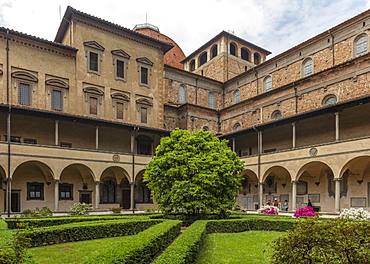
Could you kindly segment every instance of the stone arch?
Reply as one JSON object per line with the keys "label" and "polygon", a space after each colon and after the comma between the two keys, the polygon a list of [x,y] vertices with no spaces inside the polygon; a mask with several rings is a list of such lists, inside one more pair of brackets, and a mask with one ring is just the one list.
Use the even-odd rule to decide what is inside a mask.
{"label": "stone arch", "polygon": [[95,194],[95,185],[96,177],[91,168],[84,164],[80,163],[73,163],[66,166],[61,172],[59,179],[59,185],[58,189],[59,193],[59,210],[64,211],[68,211],[74,203],[81,202],[81,203],[96,204],[93,198]]}
{"label": "stone arch", "polygon": [[32,160],[20,163],[15,169],[11,176],[12,184],[11,212],[20,212],[27,208],[28,209],[32,209],[46,207],[53,209],[54,205],[53,203],[54,199],[54,171],[44,162]]}
{"label": "stone arch", "polygon": [[143,178],[145,170],[141,170],[136,174],[135,181],[135,203],[136,205],[141,204],[152,204],[153,202],[151,195],[151,191],[150,190],[146,185]]}
{"label": "stone arch", "polygon": [[262,179],[263,189],[263,194],[262,199],[263,203],[268,204],[273,204],[277,203],[281,206],[286,200],[289,204],[292,201],[291,194],[292,177],[290,171],[284,167],[279,165],[275,165],[267,169],[263,175]]}
{"label": "stone arch", "polygon": [[266,178],[271,175],[274,174],[276,174],[284,176],[289,176],[289,179],[291,182],[292,178],[289,171],[285,168],[281,166],[277,165],[275,165],[266,170],[262,178],[262,182],[265,182]]}
{"label": "stone arch", "polygon": [[241,176],[242,178],[240,191],[237,197],[237,203],[241,209],[246,210],[254,210],[256,209],[256,205],[258,205],[258,185],[259,187],[257,174],[253,171],[249,169],[246,169],[242,171]]}
{"label": "stone arch", "polygon": [[0,167],[0,213],[5,211],[4,205],[5,201],[5,192],[7,187],[6,186],[7,183],[6,174],[4,169],[1,165]]}
{"label": "stone arch", "polygon": [[364,155],[362,156],[358,156],[348,160],[345,164],[341,169],[339,176],[341,187],[347,183],[348,185],[348,189],[341,190],[341,208],[358,207],[370,207],[370,192],[369,194],[370,186],[370,155]]}
{"label": "stone arch", "polygon": [[317,207],[322,211],[334,211],[334,200],[335,190],[334,173],[332,168],[326,163],[322,161],[312,161],[305,164],[299,169],[295,179],[297,186],[297,208],[301,207],[308,203],[309,199],[313,205]]}

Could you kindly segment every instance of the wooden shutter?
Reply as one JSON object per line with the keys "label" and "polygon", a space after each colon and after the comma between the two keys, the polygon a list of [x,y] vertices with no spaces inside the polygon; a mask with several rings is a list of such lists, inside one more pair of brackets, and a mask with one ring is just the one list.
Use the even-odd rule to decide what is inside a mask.
{"label": "wooden shutter", "polygon": [[95,115],[97,115],[98,109],[97,110],[98,106],[98,99],[94,97],[90,97],[90,114]]}
{"label": "wooden shutter", "polygon": [[148,68],[144,67],[141,67],[141,83],[144,84],[148,84]]}
{"label": "wooden shutter", "polygon": [[147,108],[143,107],[141,109],[141,123],[147,123]]}
{"label": "wooden shutter", "polygon": [[89,52],[89,69],[92,71],[96,71],[97,73],[99,69],[98,62],[98,57],[99,57],[97,53],[93,52]]}
{"label": "wooden shutter", "polygon": [[124,104],[120,102],[117,102],[116,105],[116,118],[119,119],[123,119],[123,108]]}
{"label": "wooden shutter", "polygon": [[19,104],[24,105],[30,105],[30,85],[25,83],[20,83],[19,86]]}
{"label": "wooden shutter", "polygon": [[116,63],[116,77],[119,78],[124,79],[124,62],[120,60],[117,60]]}
{"label": "wooden shutter", "polygon": [[53,90],[52,93],[52,109],[57,111],[61,111],[62,109],[62,92],[58,90]]}

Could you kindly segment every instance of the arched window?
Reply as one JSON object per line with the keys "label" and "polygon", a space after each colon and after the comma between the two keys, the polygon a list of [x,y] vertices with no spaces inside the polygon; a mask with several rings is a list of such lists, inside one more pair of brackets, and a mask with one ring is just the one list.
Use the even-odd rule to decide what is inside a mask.
{"label": "arched window", "polygon": [[248,49],[244,47],[242,47],[241,50],[241,57],[243,60],[250,61],[250,53]]}
{"label": "arched window", "polygon": [[218,54],[218,45],[216,44],[212,46],[211,51],[211,59],[217,56]]}
{"label": "arched window", "polygon": [[238,89],[234,91],[234,101],[235,103],[239,103],[240,101],[240,90]]}
{"label": "arched window", "polygon": [[337,102],[337,97],[334,95],[328,95],[326,96],[325,96],[322,102],[322,105],[325,106],[335,105]]}
{"label": "arched window", "polygon": [[314,70],[313,72],[313,60],[310,58],[308,58],[304,60],[302,66],[303,77],[306,77],[313,74]]}
{"label": "arched window", "polygon": [[275,110],[271,115],[271,119],[276,120],[281,119],[283,117],[281,111],[277,110]]}
{"label": "arched window", "polygon": [[194,71],[195,69],[195,60],[194,59],[190,61],[189,65],[189,69],[190,71]]}
{"label": "arched window", "polygon": [[205,131],[209,131],[209,130],[208,126],[203,126],[202,130],[203,129]]}
{"label": "arched window", "polygon": [[263,81],[264,87],[264,91],[266,92],[271,90],[272,88],[272,78],[269,74],[269,76],[266,76],[264,79],[264,83]]}
{"label": "arched window", "polygon": [[255,65],[259,65],[261,62],[261,57],[259,53],[254,53],[253,58],[254,56],[254,63]]}
{"label": "arched window", "polygon": [[211,108],[215,108],[215,97],[213,93],[212,92],[208,92],[208,106]]}
{"label": "arched window", "polygon": [[237,45],[233,42],[231,42],[229,46],[229,53],[234,56],[237,56]]}
{"label": "arched window", "polygon": [[179,88],[178,101],[181,105],[182,104],[186,103],[187,100],[186,95],[186,85],[184,84],[180,84]]}
{"label": "arched window", "polygon": [[199,56],[198,65],[200,66],[206,63],[208,59],[207,54],[207,52],[205,51]]}
{"label": "arched window", "polygon": [[355,57],[357,57],[366,54],[368,51],[368,38],[367,34],[362,34],[355,38],[354,45],[354,53]]}
{"label": "arched window", "polygon": [[233,127],[233,131],[237,131],[241,129],[241,127],[240,123],[236,123]]}

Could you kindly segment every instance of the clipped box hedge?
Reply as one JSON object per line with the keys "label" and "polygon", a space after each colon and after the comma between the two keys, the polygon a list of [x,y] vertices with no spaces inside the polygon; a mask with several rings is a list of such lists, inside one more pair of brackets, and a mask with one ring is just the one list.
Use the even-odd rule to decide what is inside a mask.
{"label": "clipped box hedge", "polygon": [[34,218],[9,218],[5,220],[7,224],[9,229],[23,228],[27,226],[28,227],[45,227],[59,225],[79,222],[96,221],[102,220],[125,219],[130,219],[134,218],[137,219],[141,218],[144,219],[148,218],[154,214],[134,214],[132,215],[115,215],[93,216],[60,216],[56,217]]}
{"label": "clipped box hedge", "polygon": [[118,243],[115,248],[105,252],[103,252],[98,256],[86,262],[90,264],[111,263],[121,263],[144,264],[151,263],[156,256],[162,251],[177,237],[180,232],[181,222],[176,220],[167,220],[150,228],[136,235],[136,239],[132,241],[132,243],[122,245]]}
{"label": "clipped box hedge", "polygon": [[31,230],[24,230],[21,234],[30,239],[29,247],[35,247],[54,244],[77,241],[88,240],[102,238],[130,235],[136,234],[155,224],[162,222],[158,220],[129,220],[124,220],[103,221],[84,223],[76,223],[57,226],[38,228]]}
{"label": "clipped box hedge", "polygon": [[182,233],[154,262],[156,264],[160,264],[177,263],[175,264],[195,263],[196,258],[200,248],[206,235],[206,231],[207,221],[200,220],[195,222]]}
{"label": "clipped box hedge", "polygon": [[254,217],[249,219],[245,218],[221,220],[200,220],[195,222],[182,233],[155,261],[154,264],[182,264],[195,263],[199,250],[202,245],[204,238],[207,233],[229,233],[242,232],[252,230],[263,230],[286,231],[290,229],[296,225],[297,220],[286,218],[288,219],[280,218],[262,218]]}

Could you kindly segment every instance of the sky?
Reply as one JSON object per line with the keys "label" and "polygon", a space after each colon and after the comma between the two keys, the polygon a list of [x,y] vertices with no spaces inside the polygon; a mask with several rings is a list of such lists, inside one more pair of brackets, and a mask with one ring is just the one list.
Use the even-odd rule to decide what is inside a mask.
{"label": "sky", "polygon": [[137,24],[147,21],[159,27],[160,31],[175,40],[187,55],[188,55],[224,29],[272,52],[274,56],[370,8],[370,0],[227,0],[129,0],[107,0],[101,1],[87,0],[0,0],[0,26],[6,27],[53,41],[59,26],[60,18],[68,5],[86,13],[91,14],[131,29]]}

